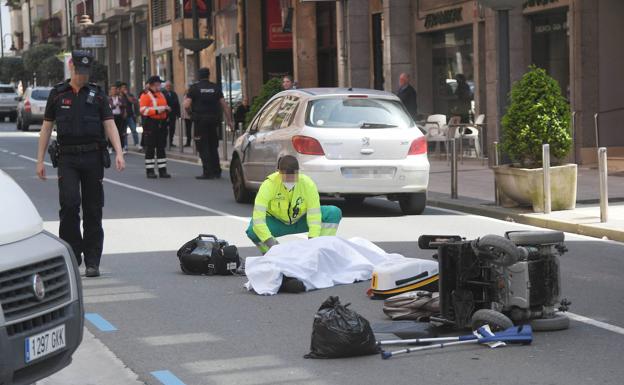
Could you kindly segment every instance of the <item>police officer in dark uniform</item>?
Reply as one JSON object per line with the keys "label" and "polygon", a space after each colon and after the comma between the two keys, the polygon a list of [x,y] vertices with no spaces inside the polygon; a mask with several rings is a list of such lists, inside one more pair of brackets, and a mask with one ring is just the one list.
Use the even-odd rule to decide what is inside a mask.
{"label": "police officer in dark uniform", "polygon": [[232,118],[230,109],[224,98],[221,88],[217,85],[209,81],[210,71],[208,68],[201,68],[198,72],[199,81],[190,87],[184,101],[184,108],[191,111],[191,118],[195,127],[195,138],[203,167],[203,172],[201,176],[197,176],[196,179],[212,179],[221,177],[221,170],[218,150],[219,142],[218,130],[220,121],[221,111],[224,113],[228,126],[232,128]]}
{"label": "police officer in dark uniform", "polygon": [[[107,95],[96,84],[88,83],[93,58],[88,51],[73,51],[69,66],[72,78],[57,85],[51,90],[47,103],[39,139],[36,171],[39,178],[45,180],[46,176],[44,156],[49,143],[54,122],[56,122],[58,143],[53,142],[49,149],[53,165],[58,166],[58,178],[60,209],[59,213],[60,219],[59,236],[70,244],[79,265],[84,254],[87,278],[100,276],[99,268],[103,245],[102,210],[104,203],[103,179],[105,167],[110,167],[110,156],[107,150],[106,138],[111,142],[116,154],[115,163],[116,168],[119,172],[125,168],[125,163],[118,133],[109,104]],[[80,233],[80,208],[82,204],[82,213],[84,234]]]}

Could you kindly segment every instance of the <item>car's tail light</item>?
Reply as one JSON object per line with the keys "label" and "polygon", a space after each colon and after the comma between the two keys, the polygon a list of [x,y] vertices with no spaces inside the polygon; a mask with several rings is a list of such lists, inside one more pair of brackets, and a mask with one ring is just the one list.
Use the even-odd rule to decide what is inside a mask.
{"label": "car's tail light", "polygon": [[427,152],[427,141],[425,136],[421,136],[413,141],[408,152],[408,155],[417,155],[426,154]]}
{"label": "car's tail light", "polygon": [[26,112],[31,112],[31,104],[29,100],[26,100],[24,103],[24,108]]}
{"label": "car's tail light", "polygon": [[292,143],[294,148],[298,153],[308,155],[325,155],[321,145],[319,141],[313,138],[305,136],[294,136],[292,139]]}

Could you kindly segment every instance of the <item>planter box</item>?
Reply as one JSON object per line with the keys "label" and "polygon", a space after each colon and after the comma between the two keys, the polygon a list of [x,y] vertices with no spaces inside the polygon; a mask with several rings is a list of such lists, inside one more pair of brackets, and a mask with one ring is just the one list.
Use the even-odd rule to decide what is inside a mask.
{"label": "planter box", "polygon": [[[544,212],[543,189],[543,168],[535,169],[515,168],[507,165],[493,167],[495,179],[503,207],[532,206],[534,212]],[[575,209],[577,189],[577,164],[567,164],[560,166],[554,166],[550,168],[551,196],[551,210],[566,210]]]}

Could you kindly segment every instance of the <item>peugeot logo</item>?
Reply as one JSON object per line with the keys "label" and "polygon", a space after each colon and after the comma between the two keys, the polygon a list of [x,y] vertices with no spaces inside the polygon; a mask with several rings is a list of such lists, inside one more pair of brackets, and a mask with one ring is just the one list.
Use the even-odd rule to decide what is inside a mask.
{"label": "peugeot logo", "polygon": [[368,137],[363,137],[362,140],[362,145],[365,146],[370,146],[370,138]]}
{"label": "peugeot logo", "polygon": [[32,289],[36,299],[40,301],[44,299],[45,295],[45,287],[44,282],[42,278],[39,274],[34,274],[31,279],[32,285]]}

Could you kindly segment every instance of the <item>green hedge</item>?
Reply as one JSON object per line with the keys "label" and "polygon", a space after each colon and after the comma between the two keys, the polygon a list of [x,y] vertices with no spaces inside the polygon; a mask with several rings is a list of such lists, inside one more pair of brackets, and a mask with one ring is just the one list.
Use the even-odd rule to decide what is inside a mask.
{"label": "green hedge", "polygon": [[261,89],[260,94],[254,98],[250,109],[245,118],[245,127],[246,129],[254,117],[264,105],[267,101],[282,90],[281,84],[281,80],[278,78],[273,78],[266,82]]}
{"label": "green hedge", "polygon": [[511,99],[507,112],[502,119],[502,148],[514,162],[519,163],[521,167],[538,168],[542,166],[542,144],[549,144],[551,157],[555,165],[569,154],[572,144],[570,125],[571,116],[568,101],[562,96],[559,84],[542,69],[532,65],[522,79],[514,84],[511,91]]}

